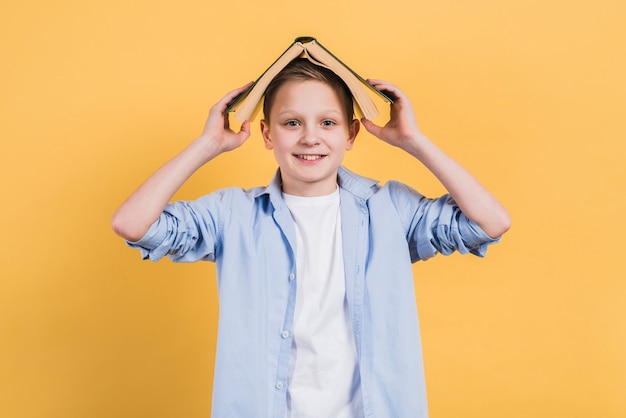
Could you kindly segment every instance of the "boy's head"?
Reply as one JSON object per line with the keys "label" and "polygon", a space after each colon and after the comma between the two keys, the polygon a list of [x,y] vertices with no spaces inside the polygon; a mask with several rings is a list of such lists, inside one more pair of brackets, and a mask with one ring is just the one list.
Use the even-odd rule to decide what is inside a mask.
{"label": "boy's head", "polygon": [[307,81],[311,80],[323,82],[331,87],[337,95],[344,108],[347,120],[352,120],[354,114],[353,101],[351,93],[344,81],[332,71],[326,68],[317,65],[305,58],[297,58],[291,62],[270,82],[264,94],[263,111],[265,120],[269,122],[271,110],[275,100],[277,93],[281,86],[290,81]]}
{"label": "boy's head", "polygon": [[304,196],[320,196],[333,193],[337,186],[337,172],[342,163],[345,151],[350,150],[359,131],[359,121],[353,118],[353,105],[351,94],[341,79],[329,70],[311,63],[306,59],[298,59],[289,64],[271,83],[267,90],[264,105],[264,118],[261,122],[261,129],[266,149],[272,150],[280,168],[283,193]]}

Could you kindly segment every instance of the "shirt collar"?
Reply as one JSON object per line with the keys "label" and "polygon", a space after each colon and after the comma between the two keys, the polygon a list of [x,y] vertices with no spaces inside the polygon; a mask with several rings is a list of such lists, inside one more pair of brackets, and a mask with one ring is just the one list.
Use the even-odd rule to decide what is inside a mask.
{"label": "shirt collar", "polygon": [[[368,199],[374,192],[378,184],[377,180],[372,179],[358,175],[342,166],[338,168],[338,183],[339,187],[361,199]],[[260,189],[255,198],[265,194],[269,195],[270,200],[275,207],[282,205],[282,190],[281,186],[282,180],[279,167],[267,187]]]}
{"label": "shirt collar", "polygon": [[378,187],[378,181],[376,180],[361,176],[354,173],[342,166],[338,169],[338,183],[340,188],[343,189],[361,199],[367,199],[372,196],[374,192]]}

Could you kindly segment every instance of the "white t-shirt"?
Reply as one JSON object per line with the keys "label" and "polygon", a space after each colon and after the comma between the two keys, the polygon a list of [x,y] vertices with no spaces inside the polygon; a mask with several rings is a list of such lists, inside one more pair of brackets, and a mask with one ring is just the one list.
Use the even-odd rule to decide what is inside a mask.
{"label": "white t-shirt", "polygon": [[295,222],[297,242],[296,257],[296,266],[298,273],[292,347],[288,388],[288,406],[287,417],[296,418],[349,418],[364,417],[354,336],[347,307],[343,258],[339,190],[332,194],[319,197],[304,197],[283,194]]}

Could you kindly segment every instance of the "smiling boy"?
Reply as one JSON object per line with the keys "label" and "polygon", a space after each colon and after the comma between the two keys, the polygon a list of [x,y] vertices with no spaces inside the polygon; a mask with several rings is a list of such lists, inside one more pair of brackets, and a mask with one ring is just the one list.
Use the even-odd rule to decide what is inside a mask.
{"label": "smiling boy", "polygon": [[284,193],[302,196],[320,196],[332,193],[337,188],[337,171],[342,162],[346,150],[351,149],[359,129],[358,121],[348,118],[340,99],[333,89],[328,85],[316,80],[288,81],[281,85],[280,94],[273,102],[270,112],[266,113],[261,125],[266,148],[273,150],[280,169]]}
{"label": "smiling boy", "polygon": [[260,124],[266,149],[272,150],[279,167],[269,186],[245,190],[238,188],[221,189],[194,201],[168,203],[176,191],[199,168],[222,153],[238,148],[250,135],[250,122],[244,122],[239,133],[230,129],[225,111],[229,103],[248,86],[230,92],[211,109],[202,135],[152,175],[115,211],[112,228],[147,258],[155,261],[167,255],[175,261],[215,260],[217,266],[220,312],[213,398],[213,417],[424,417],[428,415],[411,263],[456,250],[481,256],[510,226],[509,214],[484,187],[419,131],[409,99],[396,87],[379,79],[369,81],[394,99],[389,122],[381,127],[362,119],[363,126],[376,137],[411,154],[440,180],[450,194],[431,200],[399,182],[389,182],[384,185],[352,173],[341,166],[345,152],[352,148],[361,124],[353,119],[352,100],[345,84],[330,71],[297,58],[276,77],[265,92],[264,119]]}

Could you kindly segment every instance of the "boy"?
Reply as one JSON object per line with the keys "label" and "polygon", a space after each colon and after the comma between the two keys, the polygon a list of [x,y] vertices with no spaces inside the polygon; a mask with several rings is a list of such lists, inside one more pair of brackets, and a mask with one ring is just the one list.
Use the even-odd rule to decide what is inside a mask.
{"label": "boy", "polygon": [[382,80],[368,80],[394,99],[389,122],[382,128],[363,118],[362,125],[376,137],[413,155],[441,181],[450,194],[437,199],[427,199],[401,183],[390,182],[383,186],[352,173],[341,166],[345,151],[351,149],[361,126],[353,118],[352,99],[346,85],[333,72],[297,58],[276,77],[265,92],[264,117],[260,124],[266,149],[272,150],[279,167],[269,186],[245,190],[231,187],[190,202],[167,203],[178,189],[197,169],[222,153],[239,147],[250,135],[250,121],[244,121],[238,134],[229,128],[226,107],[247,85],[228,94],[211,109],[202,135],[150,177],[122,204],[113,217],[113,229],[146,257],[155,261],[166,255],[175,261],[209,260],[217,263],[220,312],[213,399],[213,417],[427,417],[427,406],[411,263],[456,250],[481,256],[511,226],[508,214],[495,198],[459,165],[450,159],[419,131],[409,99],[396,87]]}

